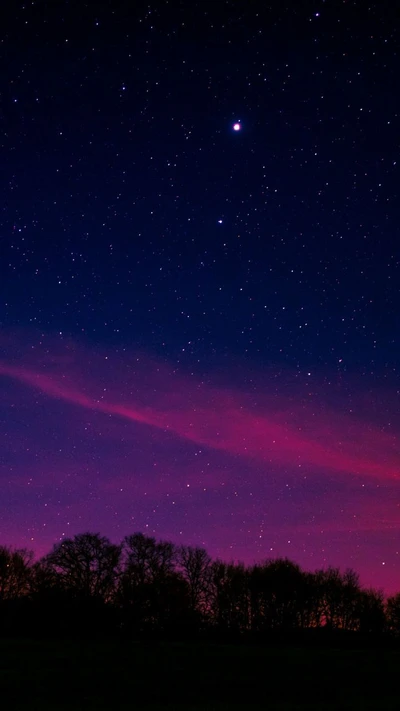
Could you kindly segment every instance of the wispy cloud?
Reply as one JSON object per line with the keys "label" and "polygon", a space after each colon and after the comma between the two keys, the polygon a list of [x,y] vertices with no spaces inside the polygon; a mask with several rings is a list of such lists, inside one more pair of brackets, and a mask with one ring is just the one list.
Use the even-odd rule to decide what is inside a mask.
{"label": "wispy cloud", "polygon": [[16,364],[6,360],[0,361],[0,374],[59,401],[87,410],[159,430],[198,445],[256,461],[294,468],[309,466],[322,470],[387,480],[398,480],[400,473],[400,455],[397,439],[387,434],[376,424],[359,420],[342,409],[339,401],[336,408],[319,407],[315,413],[315,406],[291,400],[274,385],[272,407],[260,393],[252,409],[250,397],[232,386],[223,388],[213,386],[191,376],[178,373],[146,356],[123,353],[113,367],[105,357],[76,346],[72,351],[69,343],[69,354],[62,354],[57,346],[51,359],[51,348],[46,348],[47,359],[33,352]]}

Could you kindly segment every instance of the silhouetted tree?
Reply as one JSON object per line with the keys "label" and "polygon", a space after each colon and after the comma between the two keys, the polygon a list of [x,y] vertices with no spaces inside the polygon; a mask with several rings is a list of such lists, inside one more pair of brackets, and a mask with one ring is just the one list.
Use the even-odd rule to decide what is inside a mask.
{"label": "silhouetted tree", "polygon": [[222,632],[238,633],[248,630],[250,625],[249,602],[248,574],[244,564],[225,563],[217,559],[212,565],[212,616],[213,624]]}
{"label": "silhouetted tree", "polygon": [[29,589],[31,567],[33,558],[33,553],[24,549],[13,550],[13,549],[2,546],[0,548],[0,601],[14,600],[28,593]]}
{"label": "silhouetted tree", "polygon": [[397,594],[388,598],[386,606],[386,616],[388,629],[394,636],[399,637],[400,635],[400,593]]}
{"label": "silhouetted tree", "polygon": [[112,604],[115,595],[118,576],[121,547],[113,544],[106,538],[97,533],[83,533],[62,541],[54,546],[53,550],[35,566],[33,586],[33,603],[37,611],[37,618],[42,617],[44,628],[50,619],[55,632],[50,629],[50,633],[84,635],[103,635],[111,632],[117,623],[115,619],[115,608]]}
{"label": "silhouetted tree", "polygon": [[187,584],[188,590],[190,608],[192,612],[203,618],[210,613],[210,609],[212,577],[212,561],[206,550],[200,547],[180,546],[177,551],[177,561],[180,572]]}
{"label": "silhouetted tree", "polygon": [[71,587],[66,587],[64,578],[54,567],[47,562],[47,556],[32,566],[31,572],[29,597],[30,601],[31,617],[26,626],[29,633],[35,635],[56,636],[78,631],[81,617],[81,612],[77,608],[77,592]]}
{"label": "silhouetted tree", "polygon": [[317,576],[320,587],[322,606],[322,618],[325,626],[331,629],[356,630],[359,623],[357,614],[360,591],[359,580],[357,573],[350,569],[346,571],[342,574],[338,568],[329,568],[324,571],[318,571]]}
{"label": "silhouetted tree", "polygon": [[303,630],[319,628],[321,624],[321,619],[323,612],[323,598],[322,591],[318,574],[310,572],[302,572],[300,581],[297,588],[296,605],[299,629]]}
{"label": "silhouetted tree", "polygon": [[141,532],[125,537],[123,544],[123,569],[118,588],[118,600],[124,612],[124,624],[131,630],[140,633],[147,631],[170,631],[173,621],[178,625],[179,609],[182,615],[188,608],[188,595],[187,586],[183,578],[175,571],[176,549],[172,543],[165,541],[158,541],[154,538],[145,536]]}
{"label": "silhouetted tree", "polygon": [[2,546],[0,549],[0,634],[7,635],[19,634],[23,633],[29,615],[28,606],[28,595],[30,590],[31,572],[33,554],[25,549],[20,549],[16,550]]}
{"label": "silhouetted tree", "polygon": [[57,573],[65,589],[73,591],[80,596],[98,598],[109,602],[114,592],[116,579],[118,574],[121,551],[121,547],[113,544],[106,538],[96,533],[84,533],[62,541],[54,546],[53,550],[43,561],[45,568]]}
{"label": "silhouetted tree", "polygon": [[301,626],[301,615],[302,595],[304,591],[303,575],[299,566],[286,559],[268,561],[262,565],[255,565],[250,571],[250,591],[252,627],[255,631],[270,630],[293,630]]}
{"label": "silhouetted tree", "polygon": [[125,569],[135,580],[142,583],[152,581],[161,580],[167,576],[174,572],[174,566],[176,558],[176,551],[174,546],[171,542],[161,541],[157,542],[155,538],[146,536],[140,533],[135,534],[125,537],[122,546]]}
{"label": "silhouetted tree", "polygon": [[359,591],[358,610],[358,618],[359,622],[358,629],[362,635],[366,635],[381,636],[386,630],[386,623],[384,599],[383,592],[372,589]]}

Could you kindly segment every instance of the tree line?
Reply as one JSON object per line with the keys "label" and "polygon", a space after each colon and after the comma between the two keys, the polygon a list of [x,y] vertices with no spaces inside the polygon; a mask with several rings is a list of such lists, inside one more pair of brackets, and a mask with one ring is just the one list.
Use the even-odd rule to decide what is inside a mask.
{"label": "tree line", "polygon": [[52,551],[36,562],[31,551],[0,547],[0,632],[3,636],[26,635],[123,635],[129,638],[160,636],[176,638],[254,639],[259,640],[299,637],[314,639],[323,635],[345,635],[360,639],[394,639],[400,636],[400,593],[386,599],[380,590],[362,588],[356,571],[331,568],[310,572],[302,570],[299,565],[285,558],[271,559],[249,566],[212,559],[204,548],[175,544],[138,533],[127,536],[119,546],[97,533],[82,533],[54,545]]}

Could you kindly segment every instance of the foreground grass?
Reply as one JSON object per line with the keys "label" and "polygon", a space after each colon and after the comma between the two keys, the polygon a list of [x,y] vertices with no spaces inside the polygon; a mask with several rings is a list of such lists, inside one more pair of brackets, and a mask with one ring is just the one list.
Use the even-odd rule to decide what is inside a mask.
{"label": "foreground grass", "polygon": [[282,711],[324,711],[336,709],[390,711],[400,709],[400,686],[398,680],[400,652],[391,650],[353,650],[278,648],[201,644],[86,642],[0,640],[0,698],[4,709],[68,711],[115,709],[137,711],[143,708],[220,711],[231,709],[276,709]]}

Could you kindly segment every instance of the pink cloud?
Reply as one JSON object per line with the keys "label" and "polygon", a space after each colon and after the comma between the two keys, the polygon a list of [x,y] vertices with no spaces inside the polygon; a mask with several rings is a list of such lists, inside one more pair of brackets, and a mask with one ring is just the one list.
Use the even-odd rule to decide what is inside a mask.
{"label": "pink cloud", "polygon": [[49,397],[84,409],[152,428],[202,446],[258,462],[273,463],[292,468],[313,467],[320,470],[375,478],[384,481],[398,481],[400,472],[400,454],[397,439],[348,412],[341,403],[329,408],[303,397],[295,402],[280,392],[276,382],[268,394],[269,382],[257,395],[257,405],[253,403],[250,395],[231,387],[214,387],[192,376],[181,374],[166,366],[142,355],[121,354],[114,358],[91,353],[71,342],[61,351],[58,344],[49,342],[43,354],[43,348],[34,349],[16,365],[14,361],[0,361],[0,374],[41,392]]}

